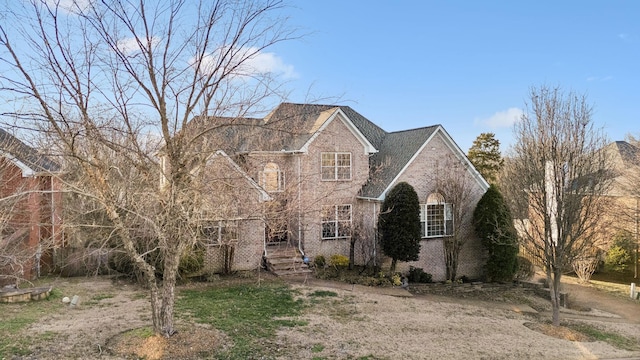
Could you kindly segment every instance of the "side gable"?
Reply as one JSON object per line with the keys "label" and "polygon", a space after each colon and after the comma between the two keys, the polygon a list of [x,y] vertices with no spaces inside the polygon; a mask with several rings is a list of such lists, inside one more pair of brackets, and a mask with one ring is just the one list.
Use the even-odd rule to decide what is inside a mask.
{"label": "side gable", "polygon": [[258,184],[234,161],[222,150],[218,150],[207,158],[206,164],[208,164],[212,161],[219,158],[222,159],[244,179],[246,180],[250,187],[254,189],[258,193],[260,197],[260,201],[263,202],[272,200],[271,196]]}
{"label": "side gable", "polygon": [[4,156],[20,169],[23,177],[35,176],[41,173],[48,173],[60,171],[60,166],[49,158],[39,153],[33,148],[27,145],[15,137],[4,130],[0,128],[0,156]]}
{"label": "side gable", "polygon": [[428,147],[430,142],[437,136],[441,138],[454,156],[465,165],[466,169],[475,180],[480,188],[486,191],[490,186],[474,167],[461,149],[457,145],[441,125],[391,133],[385,138],[379,153],[372,157],[371,174],[369,181],[362,189],[360,197],[371,200],[383,201],[386,194],[422,152]]}
{"label": "side gable", "polygon": [[[313,134],[301,148],[300,150],[304,152],[308,151],[309,147],[317,137],[321,135],[324,130],[334,121],[337,119],[342,122],[363,146],[365,155],[366,154],[376,153],[378,151],[369,141],[347,116],[341,108],[337,107],[330,110],[322,112],[317,118],[313,128]],[[325,116],[327,120],[323,120]]]}

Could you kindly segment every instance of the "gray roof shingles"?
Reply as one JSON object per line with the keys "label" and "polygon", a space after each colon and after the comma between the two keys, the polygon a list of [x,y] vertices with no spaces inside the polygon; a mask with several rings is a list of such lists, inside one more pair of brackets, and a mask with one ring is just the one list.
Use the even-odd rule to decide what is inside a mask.
{"label": "gray roof shingles", "polygon": [[0,129],[0,150],[9,154],[36,172],[56,172],[60,171],[60,165],[49,158],[41,154],[35,149],[27,145],[14,136],[2,129]]}
{"label": "gray roof shingles", "polygon": [[[369,180],[360,191],[360,196],[371,198],[380,198],[382,193],[421,147],[437,129],[438,125],[409,130],[388,133],[365,117],[348,106],[311,104],[282,103],[259,123],[255,119],[251,119],[249,126],[244,126],[248,120],[234,120],[214,131],[218,134],[223,133],[224,141],[218,141],[222,148],[229,154],[252,151],[279,151],[284,150],[293,151],[300,150],[314,134],[314,125],[319,115],[325,111],[339,108],[362,134],[378,151],[370,157],[370,175]],[[210,124],[222,118],[201,118],[197,120],[200,126]]]}
{"label": "gray roof shingles", "polygon": [[370,159],[370,176],[369,181],[365,184],[361,190],[361,196],[369,198],[380,198],[382,194],[405,166],[434,132],[438,126],[434,126],[389,133],[384,138],[383,142],[378,148],[378,153],[374,154]]}
{"label": "gray roof shingles", "polygon": [[371,198],[379,198],[395,178],[438,127],[437,125],[409,130],[388,133],[365,117],[348,106],[322,105],[298,104],[282,103],[272,114],[269,121],[282,121],[286,123],[292,122],[306,124],[306,126],[294,125],[296,127],[305,129],[305,136],[293,146],[298,150],[312,135],[309,130],[321,112],[339,107],[357,128],[378,151],[370,157],[370,174],[368,182],[364,185],[360,192],[360,196]]}

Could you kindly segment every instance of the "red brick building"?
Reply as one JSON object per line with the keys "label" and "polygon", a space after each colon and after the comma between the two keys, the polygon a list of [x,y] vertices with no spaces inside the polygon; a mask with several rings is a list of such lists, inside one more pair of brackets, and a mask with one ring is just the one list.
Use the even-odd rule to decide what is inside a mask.
{"label": "red brick building", "polygon": [[61,223],[62,219],[62,197],[60,181],[53,174],[59,172],[61,166],[0,128],[0,283],[11,283],[20,278],[30,280],[36,278],[42,273],[50,270],[52,250],[62,245]]}

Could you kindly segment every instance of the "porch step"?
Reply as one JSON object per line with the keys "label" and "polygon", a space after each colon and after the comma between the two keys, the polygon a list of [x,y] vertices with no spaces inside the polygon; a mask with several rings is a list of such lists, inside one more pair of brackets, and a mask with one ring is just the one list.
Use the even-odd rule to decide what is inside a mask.
{"label": "porch step", "polygon": [[286,248],[284,249],[273,249],[267,252],[265,257],[267,269],[278,276],[292,276],[308,274],[312,272],[304,262],[301,254],[296,248]]}

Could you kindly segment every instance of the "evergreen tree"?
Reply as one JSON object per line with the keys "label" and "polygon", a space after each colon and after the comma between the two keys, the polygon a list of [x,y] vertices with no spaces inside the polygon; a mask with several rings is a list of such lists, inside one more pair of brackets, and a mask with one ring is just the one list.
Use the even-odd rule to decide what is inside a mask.
{"label": "evergreen tree", "polygon": [[420,245],[421,232],[420,227],[420,208],[418,196],[416,192],[412,186],[405,182],[401,182],[396,185],[387,195],[383,204],[378,221],[378,227],[380,234],[381,247],[384,254],[392,258],[391,272],[395,271],[397,261],[413,261],[418,260]]}
{"label": "evergreen tree", "polygon": [[479,201],[473,215],[473,221],[476,233],[489,253],[489,257],[486,264],[487,277],[493,281],[511,281],[517,270],[517,257],[518,251],[517,236],[510,211],[502,195],[493,183],[487,191]]}
{"label": "evergreen tree", "polygon": [[467,155],[469,159],[479,173],[490,183],[496,183],[498,175],[504,163],[500,151],[500,142],[495,137],[495,133],[481,133],[474,141]]}

